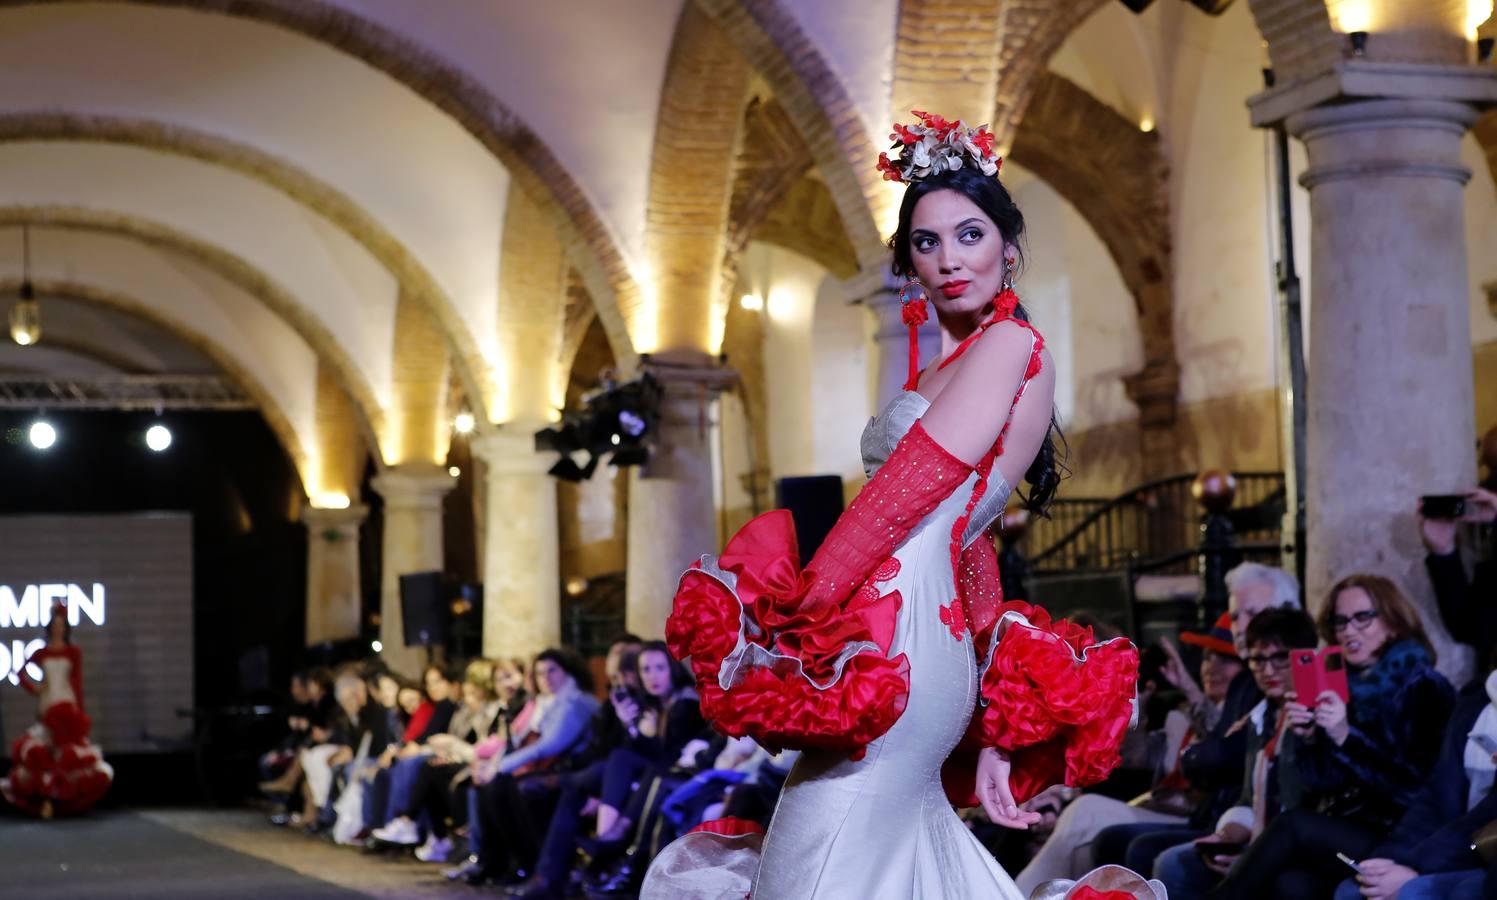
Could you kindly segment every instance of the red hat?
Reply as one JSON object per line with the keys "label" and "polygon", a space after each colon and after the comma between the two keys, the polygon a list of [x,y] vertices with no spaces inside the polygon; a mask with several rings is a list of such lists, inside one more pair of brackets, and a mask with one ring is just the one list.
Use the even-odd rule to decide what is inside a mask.
{"label": "red hat", "polygon": [[1182,632],[1179,638],[1180,642],[1194,645],[1238,659],[1238,653],[1232,639],[1230,614],[1224,612],[1208,633]]}

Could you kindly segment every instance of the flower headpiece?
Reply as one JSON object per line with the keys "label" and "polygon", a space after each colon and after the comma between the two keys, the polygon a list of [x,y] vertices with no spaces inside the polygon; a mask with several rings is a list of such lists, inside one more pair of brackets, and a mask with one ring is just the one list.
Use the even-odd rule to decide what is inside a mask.
{"label": "flower headpiece", "polygon": [[877,165],[885,180],[908,184],[945,171],[955,171],[966,165],[973,165],[986,176],[997,176],[1003,161],[995,152],[996,137],[985,124],[973,129],[960,120],[953,122],[937,115],[919,111],[911,111],[920,121],[911,125],[894,124],[891,150],[899,150],[898,160],[891,161],[887,153],[881,153]]}

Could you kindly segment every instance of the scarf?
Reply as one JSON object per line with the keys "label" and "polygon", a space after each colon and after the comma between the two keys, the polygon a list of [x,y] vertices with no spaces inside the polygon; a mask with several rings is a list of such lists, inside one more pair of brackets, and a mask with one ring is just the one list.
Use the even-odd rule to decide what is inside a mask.
{"label": "scarf", "polygon": [[1420,642],[1413,638],[1404,638],[1395,641],[1370,665],[1357,669],[1348,669],[1348,684],[1350,696],[1348,707],[1348,718],[1352,724],[1363,730],[1380,730],[1380,723],[1388,721],[1398,713],[1394,705],[1399,689],[1410,681],[1415,674],[1432,666],[1432,660],[1429,653]]}

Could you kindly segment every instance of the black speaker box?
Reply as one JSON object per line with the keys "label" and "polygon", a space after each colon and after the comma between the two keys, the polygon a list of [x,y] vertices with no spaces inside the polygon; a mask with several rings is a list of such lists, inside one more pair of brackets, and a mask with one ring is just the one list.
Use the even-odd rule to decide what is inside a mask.
{"label": "black speaker box", "polygon": [[443,573],[436,571],[399,575],[402,622],[405,644],[409,646],[441,646],[447,643],[449,617],[445,597]]}

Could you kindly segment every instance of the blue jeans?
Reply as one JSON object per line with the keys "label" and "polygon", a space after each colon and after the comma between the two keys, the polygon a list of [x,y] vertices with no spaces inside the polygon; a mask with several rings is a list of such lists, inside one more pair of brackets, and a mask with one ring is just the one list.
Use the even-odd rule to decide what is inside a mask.
{"label": "blue jeans", "polygon": [[1114,825],[1100,830],[1092,844],[1092,860],[1095,865],[1113,864],[1125,866],[1139,873],[1151,873],[1156,858],[1161,852],[1189,840],[1204,836],[1206,831],[1188,826],[1149,822]]}
{"label": "blue jeans", "polygon": [[1222,876],[1206,867],[1197,853],[1193,841],[1172,847],[1159,854],[1154,865],[1153,876],[1165,884],[1170,900],[1198,900],[1221,880]]}
{"label": "blue jeans", "polygon": [[[1486,876],[1483,870],[1464,870],[1460,871],[1419,876],[1405,884],[1398,893],[1398,900],[1481,900]],[[1339,885],[1334,896],[1336,900],[1361,900],[1362,895],[1358,884],[1354,878],[1349,878]]]}

